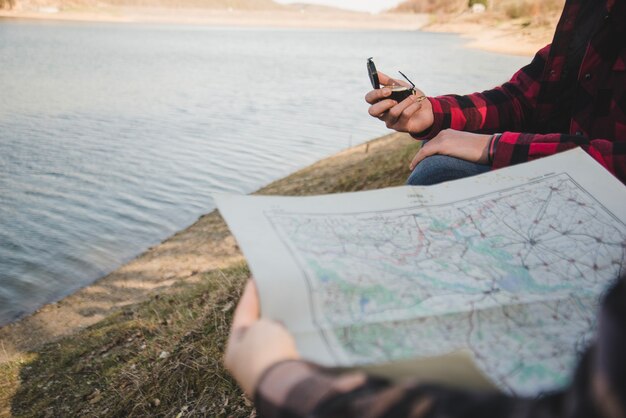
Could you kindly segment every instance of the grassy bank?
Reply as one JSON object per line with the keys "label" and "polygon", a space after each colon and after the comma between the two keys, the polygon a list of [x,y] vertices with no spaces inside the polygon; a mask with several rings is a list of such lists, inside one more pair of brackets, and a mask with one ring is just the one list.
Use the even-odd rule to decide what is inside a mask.
{"label": "grassy bank", "polygon": [[[232,313],[243,284],[248,276],[247,266],[237,257],[238,249],[234,245],[229,251],[223,249],[221,267],[192,274],[194,280],[182,280],[151,295],[147,301],[125,306],[94,325],[33,350],[22,352],[0,366],[0,416],[151,416],[172,417],[195,416],[222,416],[245,417],[253,415],[254,411],[222,367],[221,357]],[[351,149],[317,163],[260,190],[258,194],[304,195],[344,192],[378,188],[402,184],[408,174],[407,165],[419,145],[404,135],[394,134]],[[210,226],[212,231],[203,236],[216,248],[231,248],[223,243],[232,239],[219,215],[215,212],[205,216],[181,235]],[[194,253],[198,249],[192,240],[181,244],[183,252]],[[170,239],[160,246],[170,245]]]}

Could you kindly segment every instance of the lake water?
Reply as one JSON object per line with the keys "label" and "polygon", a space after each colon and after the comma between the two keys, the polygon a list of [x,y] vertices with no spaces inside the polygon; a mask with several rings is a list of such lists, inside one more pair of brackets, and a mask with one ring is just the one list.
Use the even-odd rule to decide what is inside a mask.
{"label": "lake water", "polygon": [[461,40],[453,35],[410,32],[212,28],[187,26],[17,22],[0,20],[0,325],[10,322],[95,280],[213,209],[212,192],[247,193],[330,154],[388,132],[380,122],[368,116],[363,96],[370,89],[364,63],[369,56],[374,56],[380,69],[401,70],[429,94],[472,91],[490,87],[505,80],[530,59],[492,54],[464,48]]}

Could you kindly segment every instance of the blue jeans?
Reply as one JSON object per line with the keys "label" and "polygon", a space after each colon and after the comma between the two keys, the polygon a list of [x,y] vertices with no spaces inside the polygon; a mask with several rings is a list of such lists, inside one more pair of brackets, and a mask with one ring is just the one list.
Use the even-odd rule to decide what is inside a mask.
{"label": "blue jeans", "polygon": [[430,185],[480,174],[488,171],[492,168],[488,165],[478,164],[455,158],[441,155],[434,155],[426,158],[416,166],[406,183],[408,185]]}

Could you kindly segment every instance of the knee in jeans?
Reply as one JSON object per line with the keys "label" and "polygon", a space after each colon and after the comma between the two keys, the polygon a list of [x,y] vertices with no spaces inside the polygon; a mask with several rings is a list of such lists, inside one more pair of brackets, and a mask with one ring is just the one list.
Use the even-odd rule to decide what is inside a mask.
{"label": "knee in jeans", "polygon": [[426,185],[435,184],[441,182],[454,167],[456,160],[455,158],[441,155],[434,155],[426,158],[417,165],[407,180],[406,185]]}

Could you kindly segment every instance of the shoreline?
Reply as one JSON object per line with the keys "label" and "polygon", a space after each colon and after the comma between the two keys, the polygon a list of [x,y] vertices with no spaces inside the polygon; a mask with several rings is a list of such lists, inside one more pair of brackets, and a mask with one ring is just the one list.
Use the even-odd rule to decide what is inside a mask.
{"label": "shoreline", "polygon": [[[56,302],[46,304],[31,314],[0,328],[0,365],[18,360],[27,353],[38,349],[45,344],[79,332],[130,306],[140,303],[155,295],[161,295],[181,288],[196,285],[209,273],[226,269],[245,260],[233,236],[216,209],[198,218],[192,225],[167,238],[160,243],[147,249],[132,260],[74,293]],[[356,165],[365,158],[376,157],[376,151],[382,153],[418,145],[408,135],[392,133],[344,150],[325,158],[286,177],[279,179],[260,189],[253,194],[281,194],[285,195],[318,194],[338,192],[333,177],[337,176],[337,166]],[[380,173],[382,180],[362,179],[368,182],[355,189],[385,187],[390,174]],[[403,180],[407,173],[394,170],[394,175],[399,175]]]}
{"label": "shoreline", "polygon": [[[202,216],[193,224],[143,252],[132,260],[83,288],[59,301],[45,305],[29,315],[0,328],[0,365],[12,361],[44,344],[75,333],[97,323],[127,306],[139,303],[153,295],[166,292],[175,287],[191,285],[200,281],[207,272],[219,270],[244,261],[243,257],[234,239],[215,210]],[[468,47],[483,49],[499,53],[514,53],[520,55],[532,55],[536,50],[536,42],[519,42],[516,50],[511,50],[509,36],[515,35],[515,23],[483,32],[473,22],[465,26],[452,22],[433,22],[423,30],[435,32],[454,32],[469,40]],[[296,194],[303,184],[299,178],[314,167],[330,165],[339,159],[350,159],[363,152],[393,146],[399,134],[391,134],[348,149],[323,159],[293,175],[280,179],[261,189],[256,193]],[[385,15],[376,29],[391,28],[389,15]],[[300,20],[298,27],[314,28],[318,21],[307,16],[305,20],[313,26],[304,26]],[[15,12],[9,17],[17,19],[30,17],[27,13]],[[328,28],[345,20],[345,14],[339,19],[326,22]],[[407,28],[411,27],[408,18],[394,23]],[[241,26],[253,26],[254,19],[240,20]],[[85,15],[77,15],[67,20],[82,21]],[[423,28],[428,18],[422,15],[418,18]],[[257,19],[261,16],[267,16],[267,12],[253,12]],[[166,23],[158,20],[145,20],[140,23]],[[51,20],[59,16],[46,16],[40,19]],[[96,22],[114,22],[100,17]],[[404,137],[403,142],[406,147],[411,141]],[[199,19],[197,24],[208,24],[206,20]],[[415,15],[412,15],[411,25],[416,25]],[[0,17],[6,17],[7,11],[1,11]],[[131,20],[116,20],[120,22],[140,22]],[[272,21],[267,26],[275,27]],[[332,178],[325,179],[332,184]],[[291,17],[294,12],[287,12]],[[360,29],[356,26],[349,29]]]}
{"label": "shoreline", "polygon": [[195,26],[218,27],[297,29],[393,30],[456,34],[465,40],[468,48],[509,55],[532,56],[540,49],[549,43],[557,20],[557,15],[547,18],[548,24],[538,25],[530,25],[527,18],[505,19],[500,15],[492,13],[475,14],[465,13],[458,15],[439,15],[396,13],[386,13],[374,14],[339,10],[331,11],[283,9],[277,10],[220,10],[184,8],[105,6],[99,6],[94,9],[45,10],[10,10],[0,9],[0,22],[4,19],[18,21],[107,23],[128,24],[174,24]]}
{"label": "shoreline", "polygon": [[443,16],[433,17],[433,21],[421,30],[428,32],[441,33],[454,33],[467,40],[465,47],[502,54],[532,57],[541,49],[550,43],[558,20],[558,15],[547,16],[544,23],[532,25],[529,18],[505,19],[500,15],[495,13],[473,14],[468,13],[455,16]]}
{"label": "shoreline", "polygon": [[51,12],[45,12],[34,10],[0,10],[0,19],[72,22],[144,24],[174,24],[217,27],[248,27],[300,29],[368,29],[416,31],[429,23],[429,16],[425,14],[373,14],[357,12],[343,11],[273,10],[239,10],[183,9],[156,7],[139,7],[106,6],[93,10],[63,10]]}

